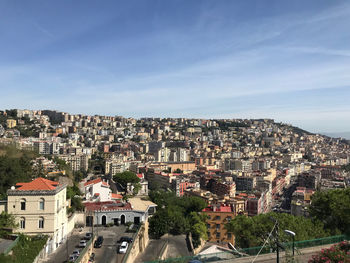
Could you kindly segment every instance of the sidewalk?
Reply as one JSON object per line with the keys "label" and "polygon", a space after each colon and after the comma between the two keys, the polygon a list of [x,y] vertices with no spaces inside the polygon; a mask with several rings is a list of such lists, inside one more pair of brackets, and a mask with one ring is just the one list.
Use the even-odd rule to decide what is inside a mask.
{"label": "sidewalk", "polygon": [[[330,247],[335,244],[328,244],[330,245],[325,245],[314,247],[306,248],[299,250],[295,251],[295,258],[296,258],[295,262],[299,262],[301,263],[308,262],[309,259],[320,251],[325,248],[330,248]],[[254,262],[275,263],[277,259],[276,258],[276,253],[271,253],[267,254],[262,254],[258,256]],[[239,263],[250,263],[254,261],[255,256],[251,256],[249,257],[245,257],[228,260],[218,261],[215,262],[222,263],[230,262]],[[280,255],[280,263],[285,262],[285,252],[281,252]]]}

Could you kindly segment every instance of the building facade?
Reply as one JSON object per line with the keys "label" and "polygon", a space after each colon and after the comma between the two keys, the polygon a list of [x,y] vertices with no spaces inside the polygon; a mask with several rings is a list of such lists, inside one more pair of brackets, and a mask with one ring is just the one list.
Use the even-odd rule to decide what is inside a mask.
{"label": "building facade", "polygon": [[8,213],[13,214],[15,217],[19,227],[16,231],[24,234],[33,235],[41,234],[51,236],[47,252],[49,253],[57,248],[62,241],[67,235],[67,223],[68,221],[66,211],[67,204],[66,197],[66,185],[62,185],[57,182],[52,181],[42,178],[38,178],[28,183],[16,183],[17,188],[13,187],[7,192],[8,196]]}

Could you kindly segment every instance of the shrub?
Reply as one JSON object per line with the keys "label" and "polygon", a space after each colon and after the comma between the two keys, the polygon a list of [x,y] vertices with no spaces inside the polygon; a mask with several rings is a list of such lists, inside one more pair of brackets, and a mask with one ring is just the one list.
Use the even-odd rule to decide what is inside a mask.
{"label": "shrub", "polygon": [[311,259],[307,262],[312,263],[341,263],[350,262],[350,244],[348,241],[344,241],[340,243],[332,246],[331,248],[327,249],[322,249],[321,252],[320,251],[318,255],[313,255]]}

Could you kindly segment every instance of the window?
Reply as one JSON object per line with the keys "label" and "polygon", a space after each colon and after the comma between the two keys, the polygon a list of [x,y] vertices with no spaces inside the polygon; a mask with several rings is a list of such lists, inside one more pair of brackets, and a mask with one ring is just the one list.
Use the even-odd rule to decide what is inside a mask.
{"label": "window", "polygon": [[227,233],[227,238],[230,239],[232,238],[232,233]]}
{"label": "window", "polygon": [[39,228],[42,229],[44,228],[44,219],[45,218],[41,217],[39,219]]}
{"label": "window", "polygon": [[216,216],[215,219],[216,220],[220,220],[222,218],[220,216]]}
{"label": "window", "polygon": [[25,229],[25,219],[23,216],[20,220],[20,227],[21,229]]}
{"label": "window", "polygon": [[216,230],[219,230],[220,228],[220,224],[216,224]]}
{"label": "window", "polygon": [[217,232],[216,234],[216,238],[219,239],[220,237],[220,232]]}
{"label": "window", "polygon": [[39,208],[40,210],[44,210],[45,206],[45,200],[42,198],[40,198],[39,203]]}
{"label": "window", "polygon": [[228,216],[226,217],[227,221],[231,221],[232,217],[230,216]]}
{"label": "window", "polygon": [[21,202],[21,210],[26,210],[26,200],[25,199],[21,199],[20,204]]}

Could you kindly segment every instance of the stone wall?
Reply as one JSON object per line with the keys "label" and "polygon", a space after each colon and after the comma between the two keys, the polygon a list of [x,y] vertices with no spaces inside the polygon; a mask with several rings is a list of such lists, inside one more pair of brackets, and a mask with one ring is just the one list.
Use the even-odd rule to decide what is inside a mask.
{"label": "stone wall", "polygon": [[133,263],[138,255],[143,252],[148,244],[149,240],[148,233],[148,221],[146,221],[140,228],[138,232],[135,234],[133,243],[131,248],[129,252],[124,258],[123,263]]}

